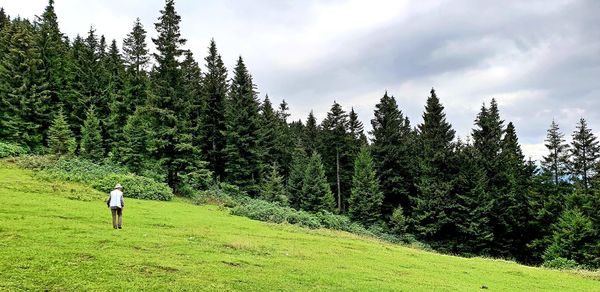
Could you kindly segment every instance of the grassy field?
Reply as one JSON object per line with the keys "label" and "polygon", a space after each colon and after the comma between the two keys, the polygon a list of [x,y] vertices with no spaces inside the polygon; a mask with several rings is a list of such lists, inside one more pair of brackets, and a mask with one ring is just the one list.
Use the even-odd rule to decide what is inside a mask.
{"label": "grassy field", "polygon": [[123,230],[112,230],[109,211],[103,202],[105,195],[81,185],[37,180],[31,173],[0,161],[0,290],[129,290],[133,289],[162,290],[403,290],[478,290],[483,284],[491,290],[513,290],[600,291],[600,280],[597,274],[562,272],[522,266],[511,262],[476,258],[470,259],[441,255],[359,237],[347,233],[324,230],[309,230],[287,225],[268,224],[234,216],[216,206],[197,206],[181,201],[163,202],[126,199]]}

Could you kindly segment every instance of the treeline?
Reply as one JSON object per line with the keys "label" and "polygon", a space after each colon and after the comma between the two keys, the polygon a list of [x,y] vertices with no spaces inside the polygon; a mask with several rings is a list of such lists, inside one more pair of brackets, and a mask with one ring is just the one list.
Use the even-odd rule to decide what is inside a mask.
{"label": "treeline", "polygon": [[502,120],[495,100],[481,107],[470,138],[465,141],[458,139],[433,88],[427,99],[422,123],[414,127],[399,108],[394,97],[385,93],[376,106],[369,143],[357,114],[335,102],[320,124],[311,111],[305,121],[290,121],[287,102],[274,106],[267,96],[261,101],[248,69],[240,56],[232,72],[228,72],[213,40],[201,67],[190,50],[185,49],[186,40],[180,35],[180,19],[172,0],[168,0],[155,25],[157,37],[152,40],[156,53],[149,53],[145,29],[138,18],[119,49],[116,39],[109,42],[92,28],[86,35],[69,39],[60,31],[52,0],[43,14],[33,22],[19,18],[11,19],[0,9],[0,140],[24,144],[34,152],[78,155],[91,160],[122,164],[134,173],[167,182],[178,195],[189,196],[215,182],[223,181],[237,186],[252,196],[308,211],[326,210],[347,216],[360,223],[400,234],[411,234],[440,251],[465,255],[483,255],[508,258],[531,264],[569,263],[594,268],[600,267],[600,202],[598,172],[600,154],[597,140],[583,118],[579,123],[571,145],[566,144],[557,124],[553,122],[546,139],[548,152],[540,168],[523,156],[513,124]]}

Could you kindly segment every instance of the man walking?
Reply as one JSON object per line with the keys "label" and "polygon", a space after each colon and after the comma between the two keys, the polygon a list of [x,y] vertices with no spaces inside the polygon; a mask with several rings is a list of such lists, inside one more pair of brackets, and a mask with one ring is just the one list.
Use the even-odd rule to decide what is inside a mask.
{"label": "man walking", "polygon": [[112,223],[114,229],[122,229],[122,210],[124,206],[123,187],[119,184],[117,184],[114,190],[110,192],[109,199],[108,197],[107,204],[111,210],[112,216]]}

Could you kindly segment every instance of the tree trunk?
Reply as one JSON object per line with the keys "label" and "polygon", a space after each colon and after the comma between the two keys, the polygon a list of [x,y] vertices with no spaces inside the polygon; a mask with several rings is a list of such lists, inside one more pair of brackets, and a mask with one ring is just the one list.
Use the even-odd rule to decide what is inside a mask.
{"label": "tree trunk", "polygon": [[337,186],[337,193],[338,209],[341,213],[342,209],[341,200],[340,179],[340,175],[339,156],[339,151],[340,150],[336,149],[336,168]]}

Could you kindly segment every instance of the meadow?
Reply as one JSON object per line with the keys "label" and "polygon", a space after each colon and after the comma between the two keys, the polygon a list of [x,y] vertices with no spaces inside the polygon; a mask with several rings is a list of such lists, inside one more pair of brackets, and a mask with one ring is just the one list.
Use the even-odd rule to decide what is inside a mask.
{"label": "meadow", "polygon": [[443,255],[342,232],[322,229],[313,230],[285,224],[271,224],[231,215],[228,209],[212,205],[197,206],[179,198],[168,202],[141,200],[126,198],[123,230],[112,230],[110,214],[104,203],[106,195],[86,185],[42,179],[29,170],[24,170],[5,162],[0,163],[0,290],[217,290],[221,291],[236,290],[356,290],[387,291],[478,290],[484,286],[493,291],[517,290],[600,291],[600,275],[592,272],[561,271],[523,266],[509,261],[479,258],[465,258]]}

